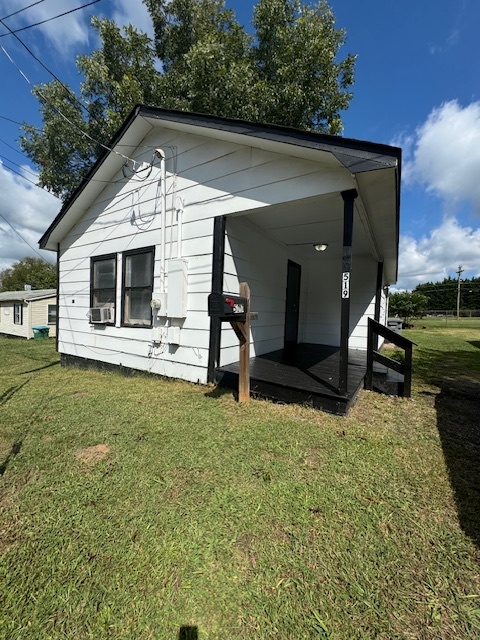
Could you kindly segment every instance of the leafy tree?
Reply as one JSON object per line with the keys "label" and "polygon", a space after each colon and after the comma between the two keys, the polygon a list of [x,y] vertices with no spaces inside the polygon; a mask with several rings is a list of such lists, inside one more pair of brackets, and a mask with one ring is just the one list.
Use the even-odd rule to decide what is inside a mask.
{"label": "leafy tree", "polygon": [[[448,277],[441,282],[428,282],[417,285],[415,291],[422,293],[428,298],[428,310],[443,310],[452,311],[456,309],[457,304],[458,282],[457,278]],[[470,279],[462,279],[460,289],[461,293],[460,304],[461,309],[468,310],[480,309],[480,278],[474,277]]]}
{"label": "leafy tree", "polygon": [[297,0],[259,0],[253,15],[254,34],[250,36],[236,20],[234,12],[226,8],[224,0],[143,0],[152,18],[155,36],[153,41],[132,26],[121,29],[111,20],[95,18],[91,22],[100,39],[100,48],[88,55],[78,56],[77,66],[83,78],[78,97],[72,95],[57,81],[35,87],[34,94],[39,101],[44,126],[41,131],[25,123],[20,143],[23,149],[39,169],[39,184],[66,199],[83,177],[134,105],[138,103],[285,125],[335,134],[342,132],[341,111],[349,107],[354,76],[355,56],[349,54],[339,61],[338,53],[345,40],[345,31],[335,28],[335,19],[327,0],[317,0],[314,5]]}
{"label": "leafy tree", "polygon": [[410,318],[422,316],[421,315],[426,311],[428,300],[423,294],[416,292],[395,292],[389,296],[389,316],[400,316],[406,324]]}
{"label": "leafy tree", "polygon": [[[25,135],[21,137],[20,143],[24,151],[40,169],[39,185],[45,187],[58,196],[66,197],[74,190],[103,149],[102,144],[106,144],[136,103],[156,104],[161,76],[154,69],[154,55],[149,38],[132,27],[126,27],[123,34],[112,21],[93,18],[92,25],[97,30],[103,47],[90,55],[78,56],[77,66],[85,79],[81,86],[79,98],[66,90],[65,86],[56,81],[36,86],[33,91],[39,102],[44,125],[42,130],[27,124],[22,125]],[[88,110],[82,107],[82,102],[88,105]]]}
{"label": "leafy tree", "polygon": [[34,289],[51,289],[56,287],[57,276],[56,271],[56,266],[46,262],[39,258],[28,257],[16,262],[9,268],[0,271],[0,291],[23,291],[26,284],[30,285]]}

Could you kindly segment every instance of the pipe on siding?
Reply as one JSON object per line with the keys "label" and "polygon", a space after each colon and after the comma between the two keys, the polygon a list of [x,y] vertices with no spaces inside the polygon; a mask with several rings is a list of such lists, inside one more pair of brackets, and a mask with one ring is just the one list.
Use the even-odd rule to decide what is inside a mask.
{"label": "pipe on siding", "polygon": [[162,230],[161,245],[161,275],[160,280],[161,284],[160,289],[163,294],[165,291],[165,268],[166,263],[165,259],[166,241],[166,165],[166,158],[165,153],[162,149],[158,148],[155,151],[161,161],[160,171],[161,191],[161,226]]}
{"label": "pipe on siding", "polygon": [[184,206],[184,202],[182,198],[179,197],[180,205],[177,209],[177,247],[176,258],[182,258],[182,251],[183,229],[183,222]]}

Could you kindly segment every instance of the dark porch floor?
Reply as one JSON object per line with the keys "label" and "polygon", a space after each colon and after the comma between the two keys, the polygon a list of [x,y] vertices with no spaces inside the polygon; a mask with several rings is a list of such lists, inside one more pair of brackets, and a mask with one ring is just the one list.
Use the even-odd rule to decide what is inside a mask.
{"label": "dark porch floor", "polygon": [[[363,387],[366,370],[366,351],[349,350],[348,391],[346,395],[337,394],[339,370],[339,348],[323,345],[303,343],[296,346],[295,350],[289,355],[282,349],[250,359],[251,392],[274,400],[291,403],[309,404],[313,406],[338,415],[345,415],[354,403],[359,391]],[[238,390],[238,380],[239,362],[217,368],[216,378],[219,384]]]}

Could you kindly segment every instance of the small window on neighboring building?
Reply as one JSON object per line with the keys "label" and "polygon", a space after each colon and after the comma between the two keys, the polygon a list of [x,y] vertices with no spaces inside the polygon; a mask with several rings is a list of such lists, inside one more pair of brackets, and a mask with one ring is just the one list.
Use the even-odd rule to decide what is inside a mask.
{"label": "small window on neighboring building", "polygon": [[122,324],[129,326],[152,327],[152,313],[151,304],[153,289],[154,261],[154,248],[145,249],[123,253],[122,303],[123,315]]}
{"label": "small window on neighboring building", "polygon": [[[116,284],[116,255],[92,257],[91,268],[91,302],[90,306],[93,308],[109,307],[115,310]],[[114,318],[107,324],[114,324]]]}
{"label": "small window on neighboring building", "polygon": [[47,324],[52,325],[56,324],[57,310],[57,306],[49,303],[48,308],[48,317]]}
{"label": "small window on neighboring building", "polygon": [[22,325],[23,321],[23,306],[20,302],[20,304],[14,304],[14,324]]}

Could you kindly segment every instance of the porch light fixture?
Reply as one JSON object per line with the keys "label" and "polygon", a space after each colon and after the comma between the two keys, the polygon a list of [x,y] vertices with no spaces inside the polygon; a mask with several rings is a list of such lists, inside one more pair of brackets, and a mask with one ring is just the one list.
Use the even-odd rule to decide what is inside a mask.
{"label": "porch light fixture", "polygon": [[328,248],[328,244],[324,243],[318,243],[313,245],[314,249],[318,252],[322,252],[326,250]]}

